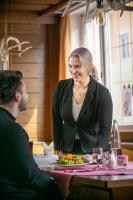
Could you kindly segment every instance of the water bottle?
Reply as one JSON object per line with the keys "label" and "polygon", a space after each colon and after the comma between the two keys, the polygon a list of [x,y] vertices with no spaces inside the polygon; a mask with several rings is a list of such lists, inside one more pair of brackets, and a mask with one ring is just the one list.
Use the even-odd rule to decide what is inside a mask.
{"label": "water bottle", "polygon": [[122,150],[121,143],[120,132],[119,134],[118,124],[116,120],[113,120],[113,124],[111,134],[111,142],[110,140],[111,149],[115,150],[114,151],[116,156],[118,155],[122,155]]}

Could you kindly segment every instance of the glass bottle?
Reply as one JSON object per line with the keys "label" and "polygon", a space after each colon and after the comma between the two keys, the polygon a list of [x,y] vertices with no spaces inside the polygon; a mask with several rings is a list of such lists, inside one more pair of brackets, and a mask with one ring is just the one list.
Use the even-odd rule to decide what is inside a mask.
{"label": "glass bottle", "polygon": [[116,120],[113,120],[113,124],[111,134],[111,142],[110,140],[111,149],[114,150],[116,156],[119,155],[123,154],[122,153],[121,140],[119,131],[118,126],[118,124]]}
{"label": "glass bottle", "polygon": [[117,164],[116,159],[116,157],[114,149],[111,149],[109,153],[108,158],[107,167],[113,169],[115,168]]}

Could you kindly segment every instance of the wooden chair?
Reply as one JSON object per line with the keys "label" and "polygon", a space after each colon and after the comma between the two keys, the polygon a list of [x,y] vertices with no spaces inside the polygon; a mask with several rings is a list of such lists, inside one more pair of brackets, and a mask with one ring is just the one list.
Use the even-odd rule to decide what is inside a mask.
{"label": "wooden chair", "polygon": [[123,154],[129,155],[128,156],[128,160],[132,162],[133,162],[133,131],[124,131],[122,132],[121,130],[120,134],[121,136],[122,150]]}

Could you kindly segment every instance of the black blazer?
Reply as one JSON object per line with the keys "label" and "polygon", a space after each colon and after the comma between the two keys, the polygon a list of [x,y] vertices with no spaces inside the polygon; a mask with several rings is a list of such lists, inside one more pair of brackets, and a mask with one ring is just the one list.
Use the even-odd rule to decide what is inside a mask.
{"label": "black blazer", "polygon": [[78,133],[79,135],[82,150],[84,153],[88,152],[88,149],[93,147],[102,146],[104,150],[108,147],[109,141],[109,133],[111,128],[112,122],[112,99],[108,89],[96,81],[90,76],[90,81],[86,96],[77,121],[75,122],[72,115],[72,97],[73,79],[62,80],[58,83],[56,87],[55,92],[53,99],[52,111],[53,119],[53,135],[55,150],[60,150],[66,152],[71,152],[74,142],[75,134]]}

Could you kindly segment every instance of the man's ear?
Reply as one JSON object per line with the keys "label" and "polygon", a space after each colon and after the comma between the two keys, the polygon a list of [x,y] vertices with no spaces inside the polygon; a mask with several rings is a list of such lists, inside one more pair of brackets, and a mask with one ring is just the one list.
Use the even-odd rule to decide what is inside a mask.
{"label": "man's ear", "polygon": [[21,98],[21,96],[20,92],[16,92],[14,98],[17,102],[19,102]]}

